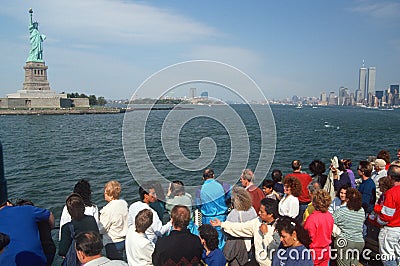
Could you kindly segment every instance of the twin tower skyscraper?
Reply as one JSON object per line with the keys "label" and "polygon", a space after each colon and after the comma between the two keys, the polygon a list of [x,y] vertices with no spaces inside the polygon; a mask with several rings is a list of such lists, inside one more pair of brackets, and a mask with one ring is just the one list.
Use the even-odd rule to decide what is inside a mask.
{"label": "twin tower skyscraper", "polygon": [[356,95],[356,101],[360,103],[368,104],[372,104],[373,98],[375,94],[376,74],[376,67],[371,67],[367,68],[366,69],[364,60],[363,59],[363,64],[359,71],[359,84],[358,89]]}

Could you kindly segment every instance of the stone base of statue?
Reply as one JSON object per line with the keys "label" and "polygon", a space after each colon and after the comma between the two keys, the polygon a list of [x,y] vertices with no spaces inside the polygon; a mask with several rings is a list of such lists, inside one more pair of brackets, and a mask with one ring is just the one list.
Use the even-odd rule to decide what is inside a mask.
{"label": "stone base of statue", "polygon": [[47,78],[47,71],[48,67],[46,66],[44,62],[27,62],[25,66],[24,65],[25,75],[25,80],[23,84],[23,90],[44,90],[42,91],[50,90],[50,86],[48,81]]}
{"label": "stone base of statue", "polygon": [[9,94],[4,98],[0,98],[0,109],[53,109],[77,107],[84,108],[89,108],[89,100],[85,98],[68,99],[66,94],[60,94],[51,90],[47,77],[47,67],[44,62],[27,62],[24,67],[25,73],[25,79],[23,85],[23,89],[19,90],[15,93]]}
{"label": "stone base of statue", "polygon": [[67,99],[66,94],[59,94],[54,91],[50,90],[50,86],[47,77],[47,67],[44,62],[27,62],[24,67],[25,71],[25,79],[23,85],[23,89],[16,92],[12,94],[8,94],[6,100],[1,107],[3,107],[7,104],[7,108],[59,108],[62,106],[60,105],[61,99]]}

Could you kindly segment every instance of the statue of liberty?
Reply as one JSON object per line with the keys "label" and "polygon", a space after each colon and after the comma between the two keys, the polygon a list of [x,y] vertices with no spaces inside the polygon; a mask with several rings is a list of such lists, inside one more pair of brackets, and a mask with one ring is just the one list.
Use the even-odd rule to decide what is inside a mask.
{"label": "statue of liberty", "polygon": [[31,46],[30,50],[29,55],[26,62],[44,62],[43,59],[43,49],[42,42],[46,39],[45,35],[39,33],[38,26],[38,22],[33,22],[32,16],[33,12],[32,8],[29,9],[30,17],[29,31],[30,33],[30,42]]}

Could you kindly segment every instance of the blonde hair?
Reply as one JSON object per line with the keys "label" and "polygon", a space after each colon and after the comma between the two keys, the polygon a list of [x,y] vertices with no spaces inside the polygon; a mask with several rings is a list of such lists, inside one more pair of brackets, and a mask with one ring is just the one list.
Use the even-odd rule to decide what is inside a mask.
{"label": "blonde hair", "polygon": [[312,203],[315,209],[324,213],[327,212],[332,200],[328,192],[322,189],[320,189],[313,192]]}
{"label": "blonde hair", "polygon": [[232,190],[232,203],[234,208],[239,211],[245,211],[249,210],[252,206],[252,199],[250,194],[245,188],[237,186],[234,186]]}
{"label": "blonde hair", "polygon": [[104,190],[106,194],[114,199],[119,199],[119,198],[121,191],[121,185],[118,181],[114,180],[107,182],[104,187]]}

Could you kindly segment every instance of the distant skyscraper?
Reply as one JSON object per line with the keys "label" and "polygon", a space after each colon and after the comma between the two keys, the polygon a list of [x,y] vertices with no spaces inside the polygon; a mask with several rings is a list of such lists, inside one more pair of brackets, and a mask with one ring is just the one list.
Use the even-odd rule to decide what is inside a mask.
{"label": "distant skyscraper", "polygon": [[375,95],[375,91],[376,75],[376,67],[369,67],[368,70],[368,76],[367,93],[366,98],[370,99],[370,95]]}
{"label": "distant skyscraper", "polygon": [[325,92],[322,92],[320,96],[320,101],[321,105],[327,105],[327,96]]}
{"label": "distant skyscraper", "polygon": [[191,98],[195,98],[196,96],[196,88],[190,88],[189,98],[190,97]]}
{"label": "distant skyscraper", "polygon": [[376,91],[375,93],[376,97],[380,100],[383,98],[384,92],[382,91]]}
{"label": "distant skyscraper", "polygon": [[330,92],[328,101],[328,105],[336,105],[338,104],[337,99],[337,97],[334,92]]}
{"label": "distant skyscraper", "polygon": [[394,94],[399,93],[399,88],[400,86],[396,84],[397,85],[390,85],[390,90],[389,88],[390,93]]}
{"label": "distant skyscraper", "polygon": [[359,72],[359,86],[358,88],[362,94],[361,97],[362,95],[361,99],[358,99],[358,101],[362,101],[368,98],[367,94],[368,96],[367,87],[367,68],[364,67],[364,62],[363,65],[360,69]]}
{"label": "distant skyscraper", "polygon": [[363,100],[363,94],[361,90],[360,89],[356,89],[358,90],[355,90],[355,98],[356,102],[362,102]]}
{"label": "distant skyscraper", "polygon": [[350,105],[353,106],[356,104],[355,97],[355,93],[350,93]]}
{"label": "distant skyscraper", "polygon": [[348,89],[344,87],[340,87],[339,90],[339,100],[338,104],[341,105],[349,105],[350,102],[349,91]]}
{"label": "distant skyscraper", "polygon": [[391,97],[391,104],[394,105],[399,105],[400,103],[399,91],[400,87],[398,84],[391,84],[389,90],[389,94]]}

